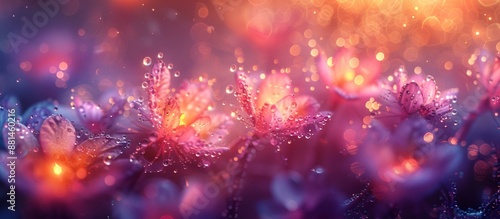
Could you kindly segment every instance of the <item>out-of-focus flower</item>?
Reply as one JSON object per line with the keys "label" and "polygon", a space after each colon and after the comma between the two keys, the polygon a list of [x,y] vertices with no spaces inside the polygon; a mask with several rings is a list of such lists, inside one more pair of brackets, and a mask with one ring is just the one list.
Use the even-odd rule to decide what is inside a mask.
{"label": "out-of-focus flower", "polygon": [[437,140],[431,124],[422,118],[418,117],[411,117],[403,122],[392,132],[387,130],[378,123],[374,123],[363,143],[359,148],[363,164],[364,162],[369,173],[368,174],[375,184],[373,188],[375,196],[382,199],[397,200],[402,198],[417,199],[435,190],[438,183],[454,170],[459,164],[462,156],[458,147],[445,143],[436,143]]}
{"label": "out-of-focus flower", "polygon": [[[380,100],[383,106],[378,108],[382,109],[377,113],[382,113],[382,112],[405,118],[414,114],[418,114],[429,120],[440,119],[445,115],[452,111],[452,103],[456,102],[456,95],[459,90],[455,88],[449,89],[441,93],[438,89],[434,78],[429,75],[423,79],[416,77],[413,79],[409,80],[406,71],[403,67],[400,67],[394,74],[393,76],[389,76],[387,82],[381,85],[383,89]],[[416,81],[422,81],[419,83]]]}
{"label": "out-of-focus flower", "polygon": [[[127,142],[123,139],[119,139],[107,136],[97,136],[77,144],[76,130],[70,121],[59,115],[52,115],[44,120],[37,135],[35,135],[22,124],[18,122],[14,130],[14,135],[18,142],[17,147],[35,149],[20,154],[16,163],[16,187],[30,195],[35,200],[45,202],[59,201],[71,203],[75,199],[83,200],[104,193],[110,188],[119,184],[128,177],[138,171],[137,165],[127,159],[123,162],[112,161],[122,153],[123,148],[127,146]],[[7,162],[9,158],[18,154],[1,152],[1,160]],[[9,174],[6,169],[2,174]]]}
{"label": "out-of-focus flower", "polygon": [[[166,65],[162,62],[155,64],[149,76],[149,80],[146,87],[149,95],[148,107],[134,101],[135,108],[139,109],[142,118],[150,122],[154,128],[146,134],[150,133],[147,139],[143,141],[133,156],[138,159],[146,165],[148,171],[160,171],[165,167],[170,165],[174,162],[172,155],[177,155],[181,164],[200,157],[212,158],[224,151],[228,149],[223,143],[223,138],[228,132],[228,128],[232,123],[228,116],[211,111],[212,105],[212,91],[208,81],[204,79],[193,81],[183,83],[176,94],[170,88],[170,73]],[[201,161],[205,167],[210,163],[206,160]]]}
{"label": "out-of-focus flower", "polygon": [[260,202],[258,206],[258,211],[261,218],[298,218],[337,218],[341,217],[341,208],[336,206],[340,206],[340,197],[337,197],[332,191],[327,189],[321,180],[323,172],[313,172],[305,178],[297,172],[285,172],[277,174],[272,181],[270,187],[273,199]]}
{"label": "out-of-focus flower", "polygon": [[79,120],[86,129],[95,134],[99,134],[108,131],[113,124],[116,119],[120,116],[120,112],[123,111],[123,107],[126,102],[126,100],[122,98],[114,98],[111,108],[105,109],[98,104],[91,100],[83,100],[77,97],[75,100],[75,106]]}
{"label": "out-of-focus flower", "polygon": [[181,200],[181,195],[178,187],[171,181],[164,179],[154,179],[150,180],[147,180],[144,186],[142,186],[140,190],[129,194],[126,193],[121,195],[119,199],[113,206],[114,211],[113,216],[115,218],[125,219],[146,218],[163,218],[167,219],[180,218],[181,216],[179,209],[179,204]]}
{"label": "out-of-focus flower", "polygon": [[[500,111],[500,57],[492,57],[486,53],[480,56],[482,57],[478,61],[478,66],[480,74],[476,75],[479,79],[480,85],[476,98],[478,98],[477,105],[473,104],[469,114],[463,118],[464,122],[460,129],[458,131],[455,136],[459,142],[465,139],[472,126],[478,117],[480,115],[486,112],[492,112],[496,116],[498,115],[498,111]],[[473,57],[477,58],[476,54],[473,54]]]}
{"label": "out-of-focus flower", "polygon": [[306,95],[295,96],[292,92],[291,85],[291,79],[284,74],[270,74],[261,82],[258,88],[254,85],[249,77],[244,72],[238,72],[236,76],[237,89],[235,94],[243,110],[250,116],[249,123],[253,126],[255,133],[258,137],[269,138],[272,145],[277,145],[283,141],[289,140],[290,137],[304,137],[308,139],[324,125],[331,118],[331,113],[327,112],[318,112],[320,105],[314,98]]}
{"label": "out-of-focus flower", "polygon": [[484,97],[488,102],[489,108],[493,110],[500,110],[500,57],[488,57],[484,62],[480,62],[480,75],[481,73],[480,81],[482,85],[486,91]]}
{"label": "out-of-focus flower", "polygon": [[380,71],[380,62],[372,58],[366,57],[361,59],[357,57],[355,51],[352,49],[344,49],[337,52],[335,56],[331,57],[327,57],[323,52],[318,58],[318,71],[321,77],[328,88],[335,92],[343,98],[346,99],[353,99],[365,97],[372,95],[378,94],[379,90],[376,84]]}

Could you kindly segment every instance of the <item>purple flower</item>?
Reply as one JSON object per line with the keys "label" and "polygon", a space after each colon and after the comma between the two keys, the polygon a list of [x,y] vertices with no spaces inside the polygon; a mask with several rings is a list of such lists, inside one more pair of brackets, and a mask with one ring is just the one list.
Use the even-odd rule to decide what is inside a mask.
{"label": "purple flower", "polygon": [[260,202],[257,207],[259,214],[261,218],[298,218],[338,218],[341,216],[340,197],[324,185],[322,173],[317,172],[313,172],[304,178],[299,172],[281,172],[275,176],[271,183],[270,188],[273,199]]}
{"label": "purple flower", "polygon": [[373,189],[375,196],[382,199],[397,200],[403,198],[420,198],[436,189],[436,185],[455,169],[460,162],[462,156],[458,147],[447,143],[436,143],[436,135],[431,124],[419,117],[411,117],[403,122],[393,131],[389,131],[377,123],[373,124],[360,148],[360,152],[362,160],[368,171],[367,173],[374,183]]}
{"label": "purple flower", "polygon": [[113,217],[124,219],[145,218],[162,218],[167,219],[180,218],[181,216],[179,209],[179,204],[181,200],[181,195],[178,187],[171,181],[164,179],[151,179],[153,180],[148,180],[141,186],[139,190],[132,193],[124,193],[119,196],[120,197],[113,206]]}
{"label": "purple flower", "polygon": [[414,114],[418,114],[429,120],[440,119],[445,115],[452,111],[452,103],[456,101],[456,95],[458,91],[456,88],[447,90],[443,92],[439,91],[434,78],[429,75],[422,80],[417,77],[409,81],[406,71],[403,67],[400,67],[394,74],[393,76],[389,76],[387,82],[381,86],[384,90],[382,93],[381,103],[386,106],[380,108],[385,109],[385,113],[402,116],[404,118]]}

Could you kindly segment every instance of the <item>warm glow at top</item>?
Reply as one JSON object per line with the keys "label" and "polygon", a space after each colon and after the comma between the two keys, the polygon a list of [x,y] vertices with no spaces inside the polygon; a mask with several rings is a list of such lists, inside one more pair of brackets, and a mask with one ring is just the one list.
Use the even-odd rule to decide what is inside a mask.
{"label": "warm glow at top", "polygon": [[55,162],[53,169],[54,174],[59,175],[62,173],[62,167],[60,166],[56,163]]}

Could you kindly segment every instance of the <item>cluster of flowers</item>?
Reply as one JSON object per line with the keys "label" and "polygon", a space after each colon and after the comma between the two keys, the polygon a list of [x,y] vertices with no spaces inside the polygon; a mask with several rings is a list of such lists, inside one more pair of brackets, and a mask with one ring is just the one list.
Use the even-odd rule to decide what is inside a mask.
{"label": "cluster of flowers", "polygon": [[[242,139],[245,145],[237,150],[240,155],[230,159],[238,163],[255,146],[269,145],[275,147],[297,138],[308,139],[323,128],[334,115],[329,111],[320,111],[320,103],[309,95],[298,95],[293,90],[292,81],[287,74],[278,72],[257,77],[242,71],[235,71],[234,95],[241,106],[230,116],[215,109],[212,81],[202,77],[185,82],[177,88],[171,86],[170,66],[159,60],[145,76],[146,80],[142,85],[147,97],[126,98],[122,95],[116,95],[99,103],[74,97],[74,106],[59,106],[56,101],[46,101],[30,107],[23,115],[17,98],[3,94],[1,98],[0,122],[4,127],[1,140],[6,149],[9,134],[5,120],[8,109],[16,109],[19,115],[15,124],[15,155],[1,150],[0,159],[6,163],[9,156],[17,157],[17,188],[33,203],[44,203],[32,211],[41,211],[47,217],[69,216],[86,217],[95,215],[82,214],[76,203],[85,205],[104,196],[119,201],[114,208],[116,217],[156,217],[168,215],[172,217],[198,215],[204,206],[191,203],[200,184],[189,186],[181,196],[176,185],[164,179],[146,183],[138,193],[127,193],[125,188],[145,174],[160,174],[170,168],[176,173],[192,164],[202,167],[209,167],[231,151],[233,139],[227,139],[236,118],[250,130]],[[403,66],[387,79],[374,86],[377,92],[371,104],[377,106],[370,110],[372,119],[359,146],[359,155],[366,169],[361,175],[369,184],[369,196],[392,203],[411,197],[419,199],[439,188],[439,184],[456,169],[463,157],[459,144],[465,139],[473,121],[481,112],[498,112],[500,89],[500,60],[491,58],[481,64],[481,85],[485,91],[476,109],[463,118],[466,124],[451,137],[444,137],[439,126],[451,115],[456,114],[453,104],[457,104],[458,88],[440,92],[433,77],[409,77]],[[281,217],[296,217],[299,211],[314,212],[314,208],[323,208],[318,203],[329,195],[320,192],[315,182],[304,181],[295,173],[277,174],[272,184],[272,191],[281,210],[272,214]],[[333,93],[349,100],[361,98],[367,91],[354,92],[330,81]],[[329,81],[344,68],[338,64],[332,69],[321,59],[318,67]],[[76,209],[75,212],[60,212],[61,206],[66,209]],[[271,214],[267,206],[261,209],[262,214]],[[0,172],[5,178],[10,170],[4,169]],[[101,202],[94,202],[92,206],[98,207]],[[301,194],[312,190],[312,195]],[[320,174],[322,170],[317,168],[316,173]]]}

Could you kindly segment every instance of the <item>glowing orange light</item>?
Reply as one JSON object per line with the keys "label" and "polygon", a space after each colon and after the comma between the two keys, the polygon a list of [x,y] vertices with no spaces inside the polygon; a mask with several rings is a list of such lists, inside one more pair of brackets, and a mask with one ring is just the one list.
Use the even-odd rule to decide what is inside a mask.
{"label": "glowing orange light", "polygon": [[411,173],[415,172],[418,168],[419,167],[418,163],[415,159],[409,158],[411,159],[405,159],[400,165],[395,167],[393,172],[399,175],[404,174]]}
{"label": "glowing orange light", "polygon": [[62,167],[57,164],[56,162],[53,167],[53,170],[54,174],[59,175],[61,175],[62,171]]}

